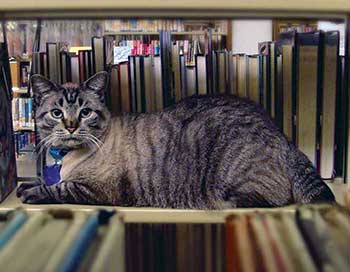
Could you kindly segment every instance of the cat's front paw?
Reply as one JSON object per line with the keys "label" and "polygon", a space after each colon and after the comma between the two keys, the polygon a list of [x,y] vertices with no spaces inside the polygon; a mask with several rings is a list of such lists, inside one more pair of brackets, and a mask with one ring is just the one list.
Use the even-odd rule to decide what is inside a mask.
{"label": "cat's front paw", "polygon": [[21,183],[18,187],[16,191],[16,195],[19,199],[21,197],[22,193],[26,190],[34,187],[39,186],[43,184],[41,181],[34,181],[30,182],[27,182]]}
{"label": "cat's front paw", "polygon": [[22,202],[22,203],[31,204],[43,204],[56,203],[54,199],[51,196],[49,192],[49,187],[43,184],[39,185],[25,188],[22,188],[18,193],[18,190],[22,187],[20,186],[17,191],[18,196]]}

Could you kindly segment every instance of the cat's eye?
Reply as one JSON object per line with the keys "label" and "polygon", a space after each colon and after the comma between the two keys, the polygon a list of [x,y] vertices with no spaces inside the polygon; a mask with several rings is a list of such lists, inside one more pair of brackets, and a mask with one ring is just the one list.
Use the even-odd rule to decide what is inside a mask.
{"label": "cat's eye", "polygon": [[61,110],[57,109],[53,109],[51,112],[52,117],[56,119],[62,119],[63,117],[63,112]]}
{"label": "cat's eye", "polygon": [[80,116],[83,118],[87,118],[91,115],[92,111],[90,108],[85,108],[80,111]]}

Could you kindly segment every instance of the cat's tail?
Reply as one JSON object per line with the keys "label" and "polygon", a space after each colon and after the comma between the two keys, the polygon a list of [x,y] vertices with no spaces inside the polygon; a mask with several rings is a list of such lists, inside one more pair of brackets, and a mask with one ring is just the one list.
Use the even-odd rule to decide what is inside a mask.
{"label": "cat's tail", "polygon": [[335,197],[331,190],[328,186],[317,173],[314,167],[309,159],[301,152],[295,148],[293,153],[293,157],[291,173],[291,177],[293,189],[293,195],[295,203],[305,203],[328,202],[335,202]]}

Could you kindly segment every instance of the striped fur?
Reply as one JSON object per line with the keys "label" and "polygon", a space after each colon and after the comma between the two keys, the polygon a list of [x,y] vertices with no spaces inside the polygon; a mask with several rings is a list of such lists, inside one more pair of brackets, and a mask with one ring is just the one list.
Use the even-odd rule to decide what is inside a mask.
{"label": "striped fur", "polygon": [[[76,86],[68,91],[72,96],[64,94],[67,87],[63,86],[59,91],[54,91],[54,98],[39,102],[37,115],[40,133],[45,136],[56,130],[49,121],[41,113],[46,112],[62,98],[66,112],[70,112],[70,108],[77,110],[79,99],[83,99],[83,103],[90,99],[89,105],[96,105],[94,110],[99,112],[96,127],[80,124],[80,129],[86,129],[103,143],[101,149],[92,148],[88,140],[75,143],[66,138],[54,143],[73,150],[65,157],[62,171],[63,175],[60,183],[50,187],[35,183],[18,189],[18,194],[25,203],[74,203],[183,208],[218,209],[229,207],[275,207],[296,203],[306,203],[318,201],[334,201],[334,196],[327,186],[316,173],[310,161],[288,141],[265,112],[261,108],[249,101],[231,96],[199,96],[187,98],[164,111],[150,114],[126,114],[111,118],[101,102],[100,96]],[[56,126],[64,127],[64,122]]]}

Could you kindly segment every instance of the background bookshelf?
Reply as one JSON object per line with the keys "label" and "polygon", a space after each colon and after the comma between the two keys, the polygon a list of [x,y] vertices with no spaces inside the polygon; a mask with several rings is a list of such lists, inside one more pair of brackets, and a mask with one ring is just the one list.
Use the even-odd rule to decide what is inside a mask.
{"label": "background bookshelf", "polygon": [[[265,61],[257,55],[232,55],[230,49],[232,45],[232,20],[188,20],[176,19],[170,20],[123,19],[119,20],[65,20],[9,21],[6,25],[11,52],[14,56],[10,63],[15,101],[24,100],[30,96],[29,88],[26,93],[29,70],[35,73],[40,71],[46,76],[61,83],[71,80],[80,83],[99,70],[95,66],[98,57],[104,64],[100,70],[109,70],[112,74],[111,89],[106,101],[112,113],[118,114],[122,111],[147,112],[161,109],[193,94],[228,93],[250,96],[256,103],[262,103],[261,76],[263,72],[259,65]],[[294,31],[297,33],[317,31],[317,20],[309,19],[274,19],[273,24],[275,39],[276,60],[282,64],[282,48],[279,42],[281,33]],[[49,53],[47,45],[55,47],[61,59],[57,61],[57,75],[48,74],[46,63]],[[140,79],[145,77],[134,67],[140,67],[141,62],[151,66],[143,67],[143,71],[148,69],[153,71],[150,76],[156,78],[150,86],[140,85]],[[343,165],[342,152],[338,145],[336,149],[339,154],[336,159],[335,176],[343,176]],[[76,78],[72,80],[72,75],[67,76],[66,73],[72,73],[72,60],[76,53],[78,62],[76,68],[85,65],[85,73],[81,75],[80,70],[76,70]],[[268,110],[282,129],[282,116],[274,111],[282,111],[274,106]],[[277,97],[282,90],[282,81],[277,78],[272,79]],[[127,46],[129,51],[122,59],[116,59],[117,48],[125,49]],[[236,65],[244,66],[247,71],[245,75],[237,71]],[[29,130],[33,128],[15,124],[15,130]],[[123,78],[128,81],[122,86],[129,86],[125,94],[121,88]],[[96,54],[97,43],[103,44],[103,50]],[[150,88],[156,88],[155,92],[149,99],[145,93],[151,92]],[[133,67],[122,70],[122,65],[126,61]],[[124,95],[131,96],[126,99],[130,105],[122,105]],[[80,53],[85,55],[84,65],[80,63]],[[30,66],[30,60],[34,54],[36,61]],[[340,110],[344,116],[346,105],[342,105]],[[69,68],[62,66],[64,62],[70,62]],[[240,83],[244,81],[244,91],[240,89]],[[151,62],[146,61],[147,55],[151,55]],[[154,63],[159,58],[159,65],[157,69]],[[105,50],[107,41],[111,49]],[[336,136],[343,143],[345,138]],[[253,99],[253,92],[252,88],[257,90]],[[282,73],[281,69],[277,68],[276,72]],[[296,142],[295,136],[289,138]],[[345,144],[341,144],[342,151]]]}
{"label": "background bookshelf", "polygon": [[317,31],[318,29],[318,24],[316,20],[310,19],[274,19],[273,22],[273,39],[277,39],[278,38],[280,33],[283,32],[292,31],[294,30],[300,33],[307,32]]}

